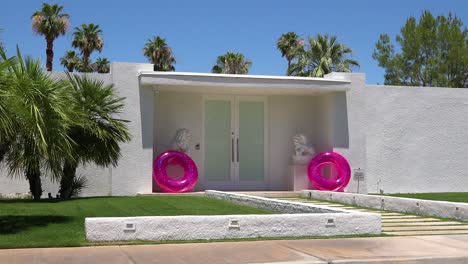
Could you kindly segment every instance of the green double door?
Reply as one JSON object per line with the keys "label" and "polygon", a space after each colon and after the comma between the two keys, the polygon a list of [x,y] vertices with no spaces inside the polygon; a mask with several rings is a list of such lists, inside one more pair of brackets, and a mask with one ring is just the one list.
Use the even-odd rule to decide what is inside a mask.
{"label": "green double door", "polygon": [[206,96],[204,103],[204,183],[205,189],[230,190],[266,190],[267,186],[266,173],[266,133],[265,129],[266,117],[266,101],[264,97],[232,96]]}

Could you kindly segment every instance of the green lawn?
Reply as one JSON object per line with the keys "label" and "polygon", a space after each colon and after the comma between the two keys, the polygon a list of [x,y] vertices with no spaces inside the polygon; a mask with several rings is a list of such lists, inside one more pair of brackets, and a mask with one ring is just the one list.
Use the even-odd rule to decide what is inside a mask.
{"label": "green lawn", "polygon": [[68,201],[52,201],[46,200],[35,202],[31,200],[9,199],[0,200],[0,248],[77,246],[92,245],[85,240],[84,225],[84,217],[149,216],[188,215],[216,215],[239,214],[267,214],[272,212],[256,208],[239,205],[224,201],[206,197],[180,196],[159,196],[157,197],[104,197],[75,199]]}
{"label": "green lawn", "polygon": [[403,197],[420,199],[429,200],[450,201],[451,202],[461,202],[468,203],[468,192],[452,192],[450,193],[409,193],[393,194],[389,194],[389,196]]}

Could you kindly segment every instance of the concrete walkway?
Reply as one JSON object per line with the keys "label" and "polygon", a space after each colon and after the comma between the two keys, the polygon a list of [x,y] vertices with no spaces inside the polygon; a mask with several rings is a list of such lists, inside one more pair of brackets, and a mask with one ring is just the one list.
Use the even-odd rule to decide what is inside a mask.
{"label": "concrete walkway", "polygon": [[465,234],[468,234],[468,222],[464,222],[455,220],[448,220],[431,217],[424,217],[416,215],[404,214],[396,212],[392,212],[381,210],[352,207],[352,205],[343,205],[331,202],[312,200],[313,199],[297,198],[279,198],[285,200],[299,202],[310,204],[327,206],[331,207],[357,211],[370,212],[378,213],[382,215],[382,233],[387,235],[404,236],[433,235]]}
{"label": "concrete walkway", "polygon": [[440,263],[448,264],[453,263],[468,263],[468,235],[454,235],[452,236],[420,236],[329,239],[295,240],[262,241],[244,242],[228,242],[154,245],[118,246],[67,248],[23,249],[0,250],[0,263],[17,264],[23,263],[32,264],[79,264],[105,263],[118,264],[163,263],[179,264],[192,263],[208,263],[212,264],[223,263],[274,263],[278,264],[333,263]]}

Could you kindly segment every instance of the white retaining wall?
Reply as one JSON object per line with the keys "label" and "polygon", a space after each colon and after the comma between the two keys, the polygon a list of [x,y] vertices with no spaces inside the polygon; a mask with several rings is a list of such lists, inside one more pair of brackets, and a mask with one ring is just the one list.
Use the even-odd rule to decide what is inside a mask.
{"label": "white retaining wall", "polygon": [[128,217],[109,217],[85,218],[86,239],[92,241],[146,240],[188,240],[275,237],[333,236],[338,235],[381,234],[381,215],[373,213],[357,212],[298,203],[232,193],[213,191],[206,191],[207,196],[246,205],[253,206],[278,212],[284,212],[292,214],[240,215],[187,216]]}
{"label": "white retaining wall", "polygon": [[86,239],[92,241],[146,240],[189,240],[212,239],[247,238],[270,237],[292,237],[315,236],[350,235],[367,234],[380,234],[380,215],[355,214],[349,213],[328,213],[326,214],[311,214],[235,215],[195,216],[173,216],[139,217],[91,218],[86,218],[85,222],[86,232]]}
{"label": "white retaining wall", "polygon": [[468,203],[460,203],[441,201],[435,201],[418,199],[373,195],[368,195],[349,193],[342,193],[321,191],[307,190],[302,192],[303,197],[337,202],[347,204],[378,209],[402,212],[427,216],[431,216],[445,218],[450,218],[468,221]]}
{"label": "white retaining wall", "polygon": [[349,211],[345,210],[332,208],[324,206],[313,205],[290,201],[279,200],[268,198],[236,193],[225,192],[210,190],[205,191],[206,196],[218,199],[224,200],[243,205],[250,206],[272,211],[278,213],[288,214],[301,213],[348,213]]}

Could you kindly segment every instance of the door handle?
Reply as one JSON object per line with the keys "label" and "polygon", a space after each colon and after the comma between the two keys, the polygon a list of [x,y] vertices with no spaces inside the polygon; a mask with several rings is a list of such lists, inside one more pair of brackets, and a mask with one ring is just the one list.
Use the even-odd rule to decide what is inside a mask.
{"label": "door handle", "polygon": [[236,142],[237,148],[236,146],[237,154],[237,156],[236,154],[237,158],[237,162],[239,162],[239,138],[237,138]]}
{"label": "door handle", "polygon": [[232,138],[231,141],[231,161],[234,162],[234,138]]}

